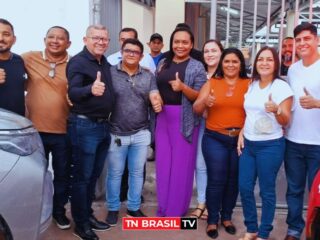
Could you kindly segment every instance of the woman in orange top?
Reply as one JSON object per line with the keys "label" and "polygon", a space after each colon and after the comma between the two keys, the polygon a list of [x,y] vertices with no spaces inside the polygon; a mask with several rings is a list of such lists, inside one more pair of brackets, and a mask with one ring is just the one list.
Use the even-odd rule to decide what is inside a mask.
{"label": "woman in orange top", "polygon": [[216,74],[216,78],[212,78],[202,87],[198,98],[193,106],[194,111],[200,115],[207,109],[206,129],[202,141],[202,150],[207,167],[208,179],[206,194],[206,201],[209,214],[208,219],[207,235],[212,238],[218,238],[218,223],[220,219],[226,231],[230,234],[236,234],[236,229],[231,221],[232,213],[235,206],[238,193],[238,168],[237,141],[240,130],[243,126],[245,118],[245,113],[243,108],[244,96],[248,88],[249,82],[246,74],[245,65],[245,61],[241,51],[235,48],[229,48],[224,50],[221,56]]}

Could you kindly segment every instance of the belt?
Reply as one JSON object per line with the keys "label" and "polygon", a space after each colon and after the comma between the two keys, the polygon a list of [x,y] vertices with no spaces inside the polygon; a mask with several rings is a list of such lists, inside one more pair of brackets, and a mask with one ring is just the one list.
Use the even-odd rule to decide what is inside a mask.
{"label": "belt", "polygon": [[72,114],[78,118],[85,119],[98,123],[100,123],[109,122],[109,118],[92,117],[89,117],[85,115],[79,114]]}
{"label": "belt", "polygon": [[227,135],[231,137],[235,137],[238,136],[241,130],[240,128],[225,128],[227,129],[223,129],[216,131],[222,134]]}

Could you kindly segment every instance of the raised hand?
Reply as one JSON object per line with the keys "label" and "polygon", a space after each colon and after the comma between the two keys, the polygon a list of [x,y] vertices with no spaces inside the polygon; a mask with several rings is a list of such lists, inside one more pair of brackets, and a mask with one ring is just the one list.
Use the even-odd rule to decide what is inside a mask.
{"label": "raised hand", "polygon": [[306,88],[305,86],[303,89],[303,90],[305,94],[305,95],[300,97],[299,100],[300,104],[302,108],[307,109],[317,108],[317,107],[319,103],[319,101],[314,98]]}
{"label": "raised hand", "polygon": [[6,74],[4,69],[0,68],[0,84],[3,84],[4,83],[6,78]]}
{"label": "raised hand", "polygon": [[102,96],[105,90],[105,85],[101,80],[101,72],[99,71],[98,70],[96,80],[94,82],[91,88],[91,91],[94,96]]}
{"label": "raised hand", "polygon": [[269,113],[277,113],[279,107],[272,99],[272,94],[269,94],[268,101],[264,104],[265,106],[265,111]]}
{"label": "raised hand", "polygon": [[216,98],[215,98],[214,94],[214,90],[212,89],[211,89],[205,102],[206,106],[208,107],[212,107],[214,104]]}
{"label": "raised hand", "polygon": [[179,73],[177,72],[176,71],[175,78],[176,76],[175,80],[173,80],[169,81],[169,83],[171,86],[173,91],[178,92],[183,90],[184,84],[180,79],[179,77]]}

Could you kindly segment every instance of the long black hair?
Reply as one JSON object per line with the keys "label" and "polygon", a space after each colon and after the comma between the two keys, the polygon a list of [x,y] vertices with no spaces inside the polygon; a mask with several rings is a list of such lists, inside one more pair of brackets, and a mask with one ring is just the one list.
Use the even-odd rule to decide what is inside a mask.
{"label": "long black hair", "polygon": [[227,48],[222,52],[216,73],[216,76],[220,78],[223,78],[224,76],[222,65],[223,62],[225,57],[229,54],[235,54],[238,58],[240,61],[240,68],[239,77],[243,79],[248,78],[247,75],[244,57],[242,53],[239,49],[235,48]]}

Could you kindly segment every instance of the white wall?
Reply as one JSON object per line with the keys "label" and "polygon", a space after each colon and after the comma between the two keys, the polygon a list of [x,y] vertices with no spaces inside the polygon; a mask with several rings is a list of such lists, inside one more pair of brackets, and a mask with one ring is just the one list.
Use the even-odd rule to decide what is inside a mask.
{"label": "white wall", "polygon": [[65,27],[70,32],[72,44],[68,52],[73,55],[80,51],[83,46],[82,38],[85,34],[85,31],[89,24],[89,0],[30,0],[26,1],[18,0],[1,0],[0,7],[0,18],[5,18],[13,24],[17,38],[17,43],[13,46],[12,51],[20,54],[27,51],[34,50],[42,50],[44,47],[43,39],[47,31],[51,26],[58,25]]}
{"label": "white wall", "polygon": [[135,28],[138,32],[138,37],[140,41],[144,44],[145,52],[149,52],[149,48],[146,43],[149,42],[150,36],[154,33],[153,28],[154,30],[154,9],[149,7],[147,7],[129,0],[122,0],[122,28],[126,27],[130,27]]}
{"label": "white wall", "polygon": [[163,36],[164,40],[164,50],[168,50],[169,48],[169,42],[170,36],[173,31],[178,23],[181,23],[185,21],[185,1],[183,0],[158,0],[157,2],[156,0],[155,25],[155,32],[159,33]]}

